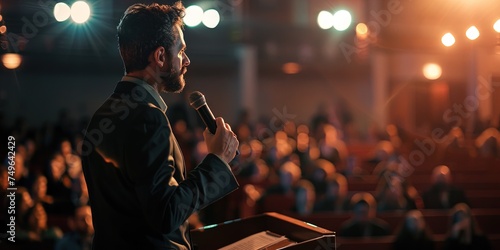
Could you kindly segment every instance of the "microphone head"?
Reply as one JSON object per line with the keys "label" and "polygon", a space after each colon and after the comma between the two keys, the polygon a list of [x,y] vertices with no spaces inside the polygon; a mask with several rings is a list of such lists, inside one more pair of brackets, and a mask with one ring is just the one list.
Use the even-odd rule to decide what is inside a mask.
{"label": "microphone head", "polygon": [[204,96],[201,92],[197,91],[193,91],[189,96],[189,101],[191,106],[196,110],[200,108],[201,106],[206,105],[206,100]]}

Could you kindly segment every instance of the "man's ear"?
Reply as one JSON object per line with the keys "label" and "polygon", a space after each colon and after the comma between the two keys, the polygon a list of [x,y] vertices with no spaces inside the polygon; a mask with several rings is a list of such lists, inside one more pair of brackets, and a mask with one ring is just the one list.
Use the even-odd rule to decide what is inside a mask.
{"label": "man's ear", "polygon": [[160,68],[163,68],[167,62],[167,56],[166,54],[167,52],[163,46],[158,46],[160,47],[156,48],[150,56],[150,62],[154,65]]}

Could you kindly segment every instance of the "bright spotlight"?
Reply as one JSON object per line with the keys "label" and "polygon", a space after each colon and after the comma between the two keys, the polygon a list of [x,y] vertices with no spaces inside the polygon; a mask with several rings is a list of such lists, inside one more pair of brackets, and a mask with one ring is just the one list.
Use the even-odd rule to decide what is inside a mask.
{"label": "bright spotlight", "polygon": [[500,19],[498,19],[493,26],[494,30],[498,33],[500,33]]}
{"label": "bright spotlight", "polygon": [[59,2],[54,6],[54,10],[53,13],[55,18],[58,22],[62,22],[66,20],[70,17],[71,13],[71,10],[69,6],[65,3]]}
{"label": "bright spotlight", "polygon": [[363,23],[359,23],[358,25],[357,23],[356,29],[356,33],[359,35],[363,36],[367,34],[368,33],[368,29],[367,25]]}
{"label": "bright spotlight", "polygon": [[455,42],[455,40],[454,36],[450,33],[446,33],[445,36],[444,34],[441,40],[444,46],[448,47],[452,46]]}
{"label": "bright spotlight", "polygon": [[90,7],[86,2],[82,1],[76,1],[71,7],[71,16],[72,20],[76,23],[83,23],[87,21],[89,19],[90,15]]}
{"label": "bright spotlight", "polygon": [[203,13],[203,16],[202,21],[205,26],[209,28],[215,28],[218,24],[220,20],[220,16],[218,12],[214,9],[209,9]]}
{"label": "bright spotlight", "polygon": [[480,34],[478,29],[474,26],[472,26],[466,31],[466,35],[468,39],[473,40],[477,39],[478,38]]}
{"label": "bright spotlight", "polygon": [[204,13],[202,8],[196,5],[193,5],[186,8],[185,13],[183,20],[186,25],[190,27],[194,27],[198,25],[202,22],[203,16]]}
{"label": "bright spotlight", "polygon": [[330,12],[326,11],[321,11],[318,15],[317,20],[318,24],[321,29],[330,29],[333,25],[333,16]]}
{"label": "bright spotlight", "polygon": [[434,63],[428,63],[423,66],[423,73],[426,78],[430,80],[434,80],[439,78],[440,77],[442,73],[442,69],[441,68],[438,64]]}
{"label": "bright spotlight", "polygon": [[348,11],[344,10],[338,10],[333,16],[333,26],[336,30],[340,31],[344,31],[345,30],[350,26],[352,19],[351,15]]}
{"label": "bright spotlight", "polygon": [[3,65],[8,69],[15,69],[19,67],[22,61],[22,57],[18,54],[14,53],[7,53],[3,55],[2,60]]}

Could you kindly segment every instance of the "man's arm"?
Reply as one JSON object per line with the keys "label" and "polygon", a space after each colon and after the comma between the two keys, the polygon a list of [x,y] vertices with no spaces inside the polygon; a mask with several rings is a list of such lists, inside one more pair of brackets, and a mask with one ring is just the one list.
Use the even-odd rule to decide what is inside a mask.
{"label": "man's arm", "polygon": [[156,232],[168,233],[177,229],[194,212],[221,198],[238,187],[237,183],[227,164],[214,154],[209,154],[202,163],[190,172],[186,180],[178,183],[173,177],[175,171],[173,153],[174,147],[170,140],[171,129],[163,113],[159,109],[149,107],[142,111],[144,115],[137,119],[132,128],[125,151],[124,157],[126,175],[132,180],[138,200],[147,221]]}

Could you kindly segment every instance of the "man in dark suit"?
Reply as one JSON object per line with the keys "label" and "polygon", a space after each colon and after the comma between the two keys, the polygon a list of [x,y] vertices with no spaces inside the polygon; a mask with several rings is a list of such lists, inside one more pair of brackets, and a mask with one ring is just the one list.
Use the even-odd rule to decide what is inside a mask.
{"label": "man in dark suit", "polygon": [[125,66],[126,74],[117,85],[113,93],[95,113],[88,127],[82,146],[82,157],[84,172],[89,191],[95,233],[93,241],[93,249],[191,249],[187,220],[190,215],[226,195],[237,188],[238,184],[228,164],[234,157],[239,143],[231,129],[221,118],[216,118],[217,128],[215,135],[205,130],[204,135],[209,153],[203,161],[190,172],[186,173],[184,160],[165,113],[167,108],[159,92],[180,92],[185,84],[183,77],[190,62],[185,52],[186,46],[183,36],[182,27],[183,5],[179,2],[172,6],[153,4],[149,5],[137,4],[131,6],[127,9],[118,26],[118,39],[121,55]]}

